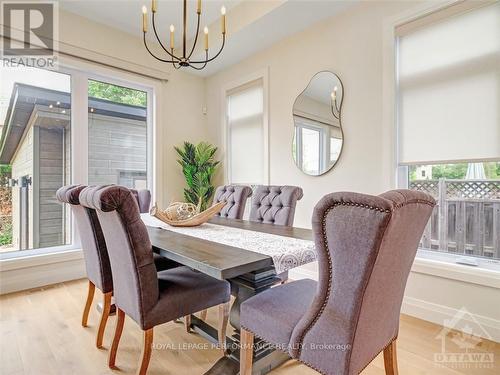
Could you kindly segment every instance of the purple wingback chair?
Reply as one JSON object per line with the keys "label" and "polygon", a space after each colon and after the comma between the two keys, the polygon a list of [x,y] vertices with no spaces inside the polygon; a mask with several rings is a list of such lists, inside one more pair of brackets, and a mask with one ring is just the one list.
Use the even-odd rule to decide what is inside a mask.
{"label": "purple wingback chair", "polygon": [[287,226],[293,226],[295,210],[297,202],[303,197],[303,191],[300,187],[292,186],[257,186],[253,194],[251,206],[250,217],[251,221]]}
{"label": "purple wingback chair", "polygon": [[[113,292],[113,285],[111,268],[108,253],[104,236],[95,210],[90,208],[82,207],[79,200],[80,193],[87,186],[81,185],[68,185],[57,190],[56,197],[60,202],[70,204],[79,234],[84,255],[87,277],[89,281],[87,299],[82,318],[82,326],[86,328],[88,321],[88,316],[93,299],[96,287],[102,292],[104,296],[102,312],[96,340],[96,346],[101,349],[104,333],[111,308],[111,299]],[[154,254],[155,267],[159,270],[167,269],[178,266],[176,263],[158,255]],[[149,208],[150,194],[148,190],[144,190],[139,193],[135,192],[136,203]]]}
{"label": "purple wingback chair", "polygon": [[157,272],[154,262],[152,248],[147,229],[140,217],[139,207],[133,194],[129,189],[121,186],[99,186],[84,188],[80,194],[80,205],[95,209],[105,238],[112,270],[115,303],[117,308],[117,320],[114,337],[109,356],[108,364],[111,368],[115,367],[116,354],[124,322],[125,314],[135,321],[144,332],[143,354],[139,366],[138,374],[145,374],[149,364],[154,327],[172,320],[218,305],[220,315],[219,344],[225,345],[225,333],[228,319],[230,292],[230,287],[227,281],[215,279],[204,274],[182,266],[163,271]]}
{"label": "purple wingback chair", "polygon": [[291,356],[323,374],[352,375],[360,372],[383,350],[387,374],[397,374],[396,353],[396,339],[398,335],[400,310],[407,280],[421,236],[436,203],[430,195],[421,192],[406,190],[395,190],[376,196],[353,193],[336,193],[328,195],[321,199],[314,209],[312,224],[319,264],[319,281],[300,280],[270,289],[243,302],[241,308],[242,343],[241,358],[241,375],[251,375],[252,350],[251,346],[255,335],[285,351]]}
{"label": "purple wingback chair", "polygon": [[217,215],[224,218],[233,219],[242,219],[243,217],[247,200],[252,194],[252,190],[249,186],[239,185],[224,185],[217,188],[215,192],[213,204],[216,204],[222,201],[226,201],[227,203],[224,207]]}

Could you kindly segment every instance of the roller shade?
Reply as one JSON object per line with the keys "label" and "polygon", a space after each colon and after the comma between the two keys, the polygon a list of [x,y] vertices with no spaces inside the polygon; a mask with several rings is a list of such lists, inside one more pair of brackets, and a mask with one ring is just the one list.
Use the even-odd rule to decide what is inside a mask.
{"label": "roller shade", "polygon": [[251,184],[260,184],[264,183],[264,157],[263,100],[263,83],[261,79],[229,92],[227,98],[228,145],[228,162],[230,183]]}
{"label": "roller shade", "polygon": [[401,28],[398,33],[398,120],[399,160],[400,164],[428,164],[444,162],[469,161],[482,161],[500,158],[500,4],[498,2],[445,18],[432,17],[433,21],[427,24],[420,19],[419,27]]}

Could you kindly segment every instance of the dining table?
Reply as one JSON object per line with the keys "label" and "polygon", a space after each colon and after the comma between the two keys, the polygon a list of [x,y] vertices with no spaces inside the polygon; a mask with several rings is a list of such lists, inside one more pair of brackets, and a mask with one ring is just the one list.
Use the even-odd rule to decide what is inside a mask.
{"label": "dining table", "polygon": [[[227,337],[227,354],[217,361],[205,374],[219,374],[230,375],[239,373],[240,307],[242,302],[282,282],[278,274],[316,260],[312,231],[308,229],[267,224],[245,220],[229,219],[217,216],[198,227],[171,227],[149,214],[142,214],[141,217],[146,225],[154,251],[164,257],[220,280],[227,280],[231,286],[231,293],[234,298],[230,311],[229,322],[234,329],[231,337]],[[270,346],[257,338],[254,347],[254,361],[253,374],[265,374],[290,359],[287,354]],[[217,329],[198,317],[191,315],[191,329],[213,343],[217,343]]]}

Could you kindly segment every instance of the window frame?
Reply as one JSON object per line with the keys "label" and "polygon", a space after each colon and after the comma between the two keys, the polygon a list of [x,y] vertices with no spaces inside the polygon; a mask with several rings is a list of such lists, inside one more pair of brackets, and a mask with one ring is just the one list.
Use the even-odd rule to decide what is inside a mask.
{"label": "window frame", "polygon": [[[262,184],[269,184],[269,162],[270,164],[269,155],[269,68],[263,68],[249,75],[228,83],[222,87],[221,100],[222,148],[224,160],[223,177],[225,183],[231,184],[232,180],[230,174],[231,168],[229,128],[229,120],[227,111],[228,105],[228,97],[230,92],[255,81],[262,80],[263,96],[263,155],[264,167]],[[245,183],[252,185],[256,182],[249,181]]]}
{"label": "window frame", "polygon": [[319,169],[317,173],[325,169],[329,161],[330,151],[330,139],[334,137],[328,136],[324,127],[317,125],[315,125],[313,120],[309,120],[304,118],[300,118],[295,126],[296,138],[296,157],[298,165],[304,168],[303,163],[303,136],[302,129],[306,129],[318,132],[319,134],[319,163],[318,167]]}
{"label": "window frame", "polygon": [[[145,78],[139,75],[122,71],[95,63],[86,62],[70,57],[60,56],[58,68],[45,69],[56,72],[69,75],[71,80],[71,174],[71,184],[88,184],[88,157],[89,153],[88,134],[88,80],[94,80],[138,90],[146,92],[147,98],[147,172],[147,186],[152,195],[152,200],[156,201],[157,162],[158,158],[156,154],[158,137],[156,133],[157,129],[156,123],[158,118],[156,105],[158,93],[161,89],[161,83],[157,80]],[[0,253],[0,261],[14,261],[19,258],[46,256],[52,256],[56,254],[80,250],[81,243],[72,213],[71,218],[71,244],[58,246],[5,252]]]}
{"label": "window frame", "polygon": [[[458,0],[453,0],[437,4],[426,3],[418,5],[409,10],[395,16],[387,18],[384,22],[383,29],[383,126],[382,136],[383,154],[384,159],[390,161],[383,167],[382,175],[389,183],[388,188],[398,188],[407,189],[409,185],[409,166],[399,164],[399,158],[398,89],[398,40],[396,29],[402,25],[416,21],[421,23],[424,18],[429,17],[429,23],[433,22],[434,18],[429,16],[448,8],[459,7],[458,10],[451,10],[450,15],[458,12],[483,7],[495,2],[484,1],[477,4],[465,4]],[[414,263],[414,270],[420,273],[443,276],[453,279],[476,283],[483,285],[497,286],[500,281],[500,261],[469,256],[462,254],[453,254],[436,252],[419,248]],[[470,258],[478,264],[473,267],[457,263],[458,258]]]}

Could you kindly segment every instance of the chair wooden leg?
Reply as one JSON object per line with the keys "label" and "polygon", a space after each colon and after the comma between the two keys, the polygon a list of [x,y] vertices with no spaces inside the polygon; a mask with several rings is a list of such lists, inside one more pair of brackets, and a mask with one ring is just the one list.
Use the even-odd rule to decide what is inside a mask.
{"label": "chair wooden leg", "polygon": [[191,324],[191,315],[188,315],[184,317],[184,323],[186,331],[186,332],[190,333],[191,332],[190,328]]}
{"label": "chair wooden leg", "polygon": [[125,317],[125,313],[117,307],[116,315],[117,313],[117,317],[114,336],[110,350],[108,358],[108,366],[113,369],[116,369],[116,364],[115,366],[117,352],[119,343],[122,333],[124,325]]}
{"label": "chair wooden leg", "polygon": [[384,363],[386,375],[398,375],[397,355],[396,346],[396,340],[393,340],[390,345],[385,348],[384,351]]}
{"label": "chair wooden leg", "polygon": [[230,306],[229,302],[218,305],[219,312],[218,329],[218,340],[219,346],[224,355],[227,351],[226,338],[226,333],[229,315]]}
{"label": "chair wooden leg", "polygon": [[98,330],[96,341],[96,347],[100,349],[101,348],[102,348],[103,339],[107,321],[110,313],[111,302],[112,292],[104,293],[103,308],[101,318]]}
{"label": "chair wooden leg", "polygon": [[153,333],[153,328],[144,331],[144,341],[141,356],[139,367],[136,375],[146,375],[152,353]]}
{"label": "chair wooden leg", "polygon": [[204,321],[206,320],[207,314],[207,309],[203,310],[200,313],[200,319]]}
{"label": "chair wooden leg", "polygon": [[252,375],[253,359],[253,353],[254,335],[252,332],[248,331],[241,327],[240,336],[240,375]]}
{"label": "chair wooden leg", "polygon": [[95,290],[95,286],[89,279],[88,284],[88,293],[86,302],[83,313],[82,320],[82,325],[83,327],[87,327],[88,318],[90,310],[94,296]]}

